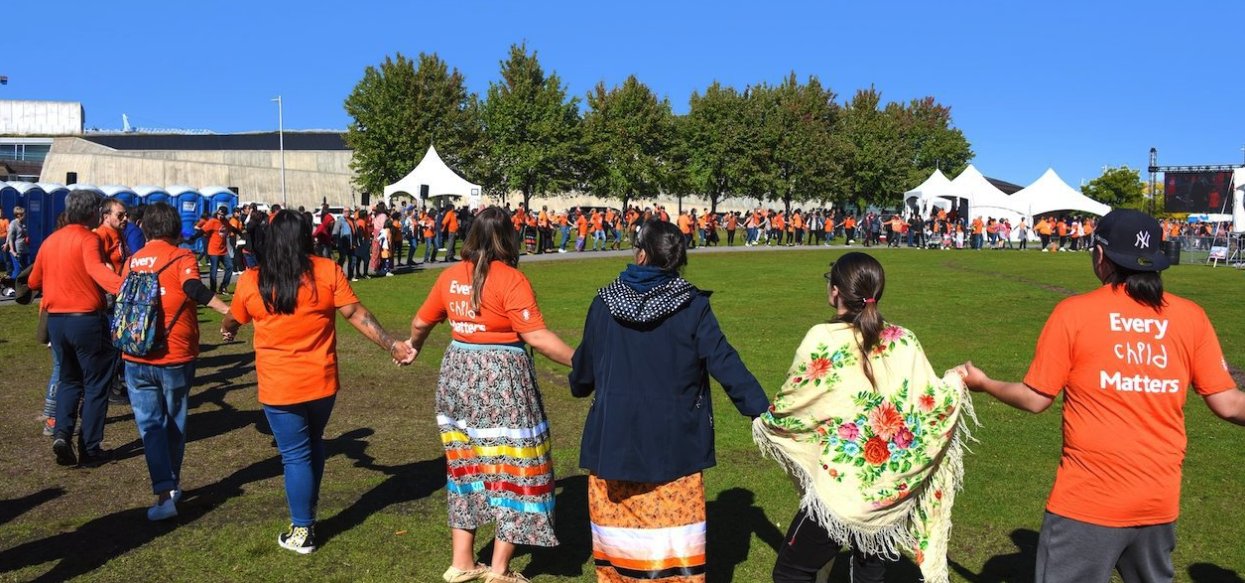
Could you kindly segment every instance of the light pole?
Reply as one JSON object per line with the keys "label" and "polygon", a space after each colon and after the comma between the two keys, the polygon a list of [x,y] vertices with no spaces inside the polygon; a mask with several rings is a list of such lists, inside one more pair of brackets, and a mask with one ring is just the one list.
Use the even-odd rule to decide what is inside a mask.
{"label": "light pole", "polygon": [[282,208],[288,208],[287,192],[286,187],[285,164],[284,142],[283,131],[283,103],[281,95],[271,100],[276,102],[278,106],[279,140],[280,158],[280,171],[282,202]]}

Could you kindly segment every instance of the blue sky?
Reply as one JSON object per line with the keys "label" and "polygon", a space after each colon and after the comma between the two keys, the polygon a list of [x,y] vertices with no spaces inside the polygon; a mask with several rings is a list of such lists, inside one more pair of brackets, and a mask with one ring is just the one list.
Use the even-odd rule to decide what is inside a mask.
{"label": "blue sky", "polygon": [[341,104],[367,67],[394,53],[434,52],[466,76],[470,90],[484,95],[511,43],[526,42],[547,70],[559,74],[572,94],[582,96],[599,81],[614,86],[633,73],[684,113],[689,95],[716,80],[737,87],[779,80],[791,70],[802,78],[813,74],[845,99],[861,87],[876,86],[889,101],[930,95],[952,107],[953,119],[973,144],[976,165],[987,175],[1026,185],[1051,165],[1073,187],[1100,174],[1105,165],[1144,168],[1150,146],[1159,148],[1160,164],[1225,164],[1242,162],[1245,130],[1240,23],[1245,21],[1245,2],[1064,1],[888,2],[512,2],[297,2],[254,0],[247,2],[15,2],[5,8],[11,32],[0,60],[0,74],[10,78],[0,98],[81,101],[90,127],[119,130],[123,112],[139,127],[204,129],[225,132],[275,129],[277,113],[271,97],[283,95],[286,127],[342,129],[350,122]]}

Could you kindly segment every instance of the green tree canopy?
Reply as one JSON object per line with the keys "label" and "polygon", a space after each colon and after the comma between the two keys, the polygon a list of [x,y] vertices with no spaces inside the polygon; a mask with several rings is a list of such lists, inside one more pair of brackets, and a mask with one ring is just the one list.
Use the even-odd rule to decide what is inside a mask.
{"label": "green tree canopy", "polygon": [[1087,197],[1115,208],[1119,207],[1135,209],[1143,209],[1147,205],[1145,196],[1146,186],[1141,180],[1139,171],[1131,169],[1126,166],[1116,168],[1106,167],[1100,176],[1090,181],[1082,187],[1082,193]]}
{"label": "green tree canopy", "polygon": [[385,185],[393,183],[411,171],[431,145],[435,144],[448,165],[469,173],[480,158],[480,130],[477,97],[467,91],[463,75],[456,69],[451,70],[436,54],[420,54],[416,63],[399,53],[377,66],[366,67],[362,78],[345,101],[345,108],[353,120],[348,127],[345,139],[354,152],[351,164],[356,183],[364,192],[381,193]]}
{"label": "green tree canopy", "polygon": [[747,181],[758,196],[781,202],[785,211],[790,212],[793,203],[826,198],[835,187],[836,179],[841,175],[836,158],[833,131],[839,112],[834,93],[821,85],[816,77],[810,77],[807,83],[800,83],[792,72],[777,86],[760,85],[749,89],[750,110],[748,123],[756,124],[757,137],[753,142],[752,157],[756,178]]}
{"label": "green tree canopy", "polygon": [[588,191],[600,197],[619,199],[624,209],[631,198],[656,195],[667,182],[670,170],[672,142],[675,136],[674,119],[669,102],[664,99],[659,100],[651,90],[634,76],[629,76],[622,85],[607,90],[604,83],[599,83],[587,96],[589,111],[584,114],[582,128],[587,157],[583,169]]}
{"label": "green tree canopy", "polygon": [[715,82],[701,94],[694,91],[690,98],[690,108],[688,114],[682,117],[679,126],[679,153],[692,191],[703,193],[710,200],[711,212],[716,212],[717,203],[726,196],[741,193],[747,177],[756,171],[750,151],[755,139],[755,129],[748,122],[748,105],[744,96],[734,89]]}
{"label": "green tree canopy", "polygon": [[511,45],[509,59],[501,63],[501,81],[491,83],[481,113],[487,144],[488,169],[485,184],[491,192],[503,195],[516,190],[522,193],[524,206],[528,207],[532,194],[562,193],[576,186],[576,174],[582,160],[578,107],[578,99],[567,97],[567,91],[556,74],[545,75],[534,51],[529,54],[525,45]]}

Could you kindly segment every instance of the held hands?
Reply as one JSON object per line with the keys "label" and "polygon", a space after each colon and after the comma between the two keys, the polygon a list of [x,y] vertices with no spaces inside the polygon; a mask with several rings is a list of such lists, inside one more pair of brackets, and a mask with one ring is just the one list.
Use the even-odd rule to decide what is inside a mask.
{"label": "held hands", "polygon": [[405,366],[411,364],[416,358],[418,351],[414,349],[409,340],[405,341],[395,340],[390,347],[390,351],[394,364],[401,366]]}
{"label": "held hands", "polygon": [[981,369],[974,366],[970,360],[954,369],[960,374],[966,386],[973,391],[983,391],[985,383],[990,379]]}
{"label": "held hands", "polygon": [[224,327],[222,327],[220,331],[223,342],[231,342],[235,339],[235,334]]}

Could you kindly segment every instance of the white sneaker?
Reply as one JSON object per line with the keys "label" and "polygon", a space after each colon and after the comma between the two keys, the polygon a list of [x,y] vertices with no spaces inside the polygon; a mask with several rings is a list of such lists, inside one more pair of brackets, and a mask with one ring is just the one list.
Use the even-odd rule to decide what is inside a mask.
{"label": "white sneaker", "polygon": [[353,282],[357,282],[359,281],[358,278],[353,278],[349,281]]}
{"label": "white sneaker", "polygon": [[394,275],[394,273],[390,272],[388,272],[384,275],[387,277],[393,277]]}
{"label": "white sneaker", "polygon": [[175,517],[178,513],[175,500],[171,498],[162,502],[159,502],[148,509],[147,514],[149,521],[160,521]]}
{"label": "white sneaker", "polygon": [[179,489],[175,489],[170,491],[172,501],[175,503],[179,503],[183,496],[183,491]]}

